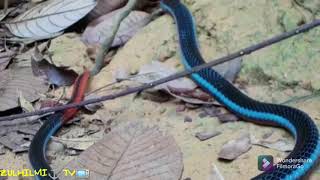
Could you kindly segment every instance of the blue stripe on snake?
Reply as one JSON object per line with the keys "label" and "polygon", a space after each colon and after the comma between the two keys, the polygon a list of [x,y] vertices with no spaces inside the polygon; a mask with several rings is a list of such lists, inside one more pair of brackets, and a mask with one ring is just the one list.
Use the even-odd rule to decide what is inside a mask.
{"label": "blue stripe on snake", "polygon": [[[291,166],[293,168],[281,168],[280,166],[274,165],[272,171],[265,172],[253,178],[254,179],[283,179],[288,180],[302,178],[317,162],[320,155],[320,142],[318,129],[311,118],[305,113],[299,110],[287,106],[264,103],[254,100],[244,94],[236,88],[219,74],[211,68],[207,68],[191,75],[191,77],[198,85],[214,97],[218,101],[231,111],[244,119],[250,121],[257,123],[278,126],[285,128],[291,132],[295,138],[296,142],[293,151],[286,157],[284,162],[280,162],[279,164]],[[205,62],[202,57],[198,48],[199,46],[197,41],[195,24],[192,16],[186,7],[178,0],[161,0],[160,4],[162,8],[173,16],[177,25],[182,61],[186,69],[203,64]],[[287,161],[290,159],[300,159],[305,160],[302,164],[299,162]]]}

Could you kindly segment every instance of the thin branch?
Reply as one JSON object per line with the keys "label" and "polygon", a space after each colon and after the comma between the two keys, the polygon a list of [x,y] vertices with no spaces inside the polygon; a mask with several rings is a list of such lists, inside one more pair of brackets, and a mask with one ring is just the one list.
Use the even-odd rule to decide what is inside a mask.
{"label": "thin branch", "polygon": [[4,0],[4,14],[6,14],[8,10],[8,0]]}
{"label": "thin branch", "polygon": [[32,112],[0,117],[0,121],[4,121],[9,120],[31,116],[44,114],[46,113],[64,110],[69,108],[80,107],[85,105],[113,99],[134,93],[139,92],[152,87],[180,78],[199,71],[202,69],[214,66],[218,64],[224,63],[242,56],[250,54],[253,52],[266,47],[284,40],[296,35],[307,31],[315,27],[320,25],[320,20],[314,20],[312,22],[299,27],[291,31],[286,32],[266,40],[262,42],[248,47],[233,53],[229,55],[201,65],[193,68],[189,70],[179,72],[165,78],[160,79],[155,81],[151,83],[140,86],[129,88],[126,90],[113,94],[87,100],[83,101],[79,103],[74,103],[55,107],[48,109],[40,110]]}
{"label": "thin branch", "polygon": [[95,75],[98,74],[103,67],[104,63],[104,59],[109,50],[109,49],[113,42],[117,32],[123,19],[127,17],[135,6],[136,2],[136,0],[129,0],[126,5],[126,6],[122,8],[117,17],[114,21],[113,26],[111,30],[111,36],[104,39],[100,49],[99,50],[96,57],[95,64],[94,68],[91,71],[91,75]]}

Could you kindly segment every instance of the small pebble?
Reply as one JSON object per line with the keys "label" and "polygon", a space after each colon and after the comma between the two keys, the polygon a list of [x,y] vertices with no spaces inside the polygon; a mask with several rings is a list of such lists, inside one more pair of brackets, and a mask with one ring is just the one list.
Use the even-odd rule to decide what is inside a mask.
{"label": "small pebble", "polygon": [[209,107],[207,107],[203,108],[204,112],[211,117],[215,117],[219,114],[221,113],[221,109],[219,108],[217,108],[213,106]]}
{"label": "small pebble", "polygon": [[223,123],[230,122],[234,122],[239,120],[239,117],[235,116],[237,115],[231,114],[227,113],[229,114],[223,114],[218,116],[218,119]]}
{"label": "small pebble", "polygon": [[199,115],[200,118],[203,118],[208,116],[208,114],[204,112],[201,112]]}
{"label": "small pebble", "polygon": [[180,105],[176,107],[176,112],[183,112],[186,108],[186,106],[184,105]]}
{"label": "small pebble", "polygon": [[192,122],[192,118],[188,116],[187,115],[184,119],[184,122]]}
{"label": "small pebble", "polygon": [[210,132],[199,132],[195,134],[195,138],[196,137],[201,141],[203,141],[211,138],[221,134],[221,132],[217,131],[212,131]]}
{"label": "small pebble", "polygon": [[49,144],[48,149],[48,151],[51,151],[55,153],[63,152],[65,148],[63,144],[59,142],[53,141]]}

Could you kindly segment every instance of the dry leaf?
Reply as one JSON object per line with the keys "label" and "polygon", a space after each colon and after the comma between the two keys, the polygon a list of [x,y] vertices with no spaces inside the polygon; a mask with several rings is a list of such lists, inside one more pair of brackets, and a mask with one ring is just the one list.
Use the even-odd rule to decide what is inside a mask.
{"label": "dry leaf", "polygon": [[42,60],[38,62],[34,61],[36,60],[31,59],[31,63],[33,72],[36,76],[41,76],[41,77],[45,76],[48,81],[52,84],[59,86],[71,86],[77,77],[78,76],[77,73],[72,70],[69,70],[65,68],[61,67],[57,67],[49,63],[45,60]]}
{"label": "dry leaf", "polygon": [[[96,143],[85,151],[79,157],[68,164],[65,168],[72,169],[88,169],[90,172],[90,179],[112,179],[133,180],[150,179],[148,180],[169,179],[176,180],[181,178],[182,170],[183,169],[182,154],[172,136],[164,135],[156,128],[151,128],[145,127],[140,123],[135,122],[114,129],[109,133],[100,141]],[[63,177],[63,179],[69,179],[71,178]],[[60,173],[60,177],[64,176]]]}
{"label": "dry leaf", "polygon": [[[129,79],[145,84],[150,83],[173,74],[177,72],[175,69],[167,66],[163,63],[156,61],[154,61],[149,64],[143,65],[140,69],[138,75],[135,76]],[[193,81],[187,78],[180,78],[154,87],[154,89],[159,90],[169,89],[168,88],[169,85],[172,88],[187,90],[194,90],[197,86]]]}
{"label": "dry leaf", "polygon": [[25,12],[6,24],[13,35],[24,38],[37,39],[45,39],[56,35],[79,20],[83,17],[94,8],[96,4],[96,0],[49,0],[38,5]]}
{"label": "dry leaf", "polygon": [[292,142],[291,142],[283,137],[278,133],[272,133],[270,136],[265,139],[258,139],[253,136],[252,135],[251,140],[252,144],[268,148],[284,152],[288,152],[292,151],[294,147],[294,143]]}
{"label": "dry leaf", "polygon": [[[117,15],[122,11],[118,10],[100,17],[89,24],[84,32],[82,36],[82,41],[88,46],[95,46],[99,47],[107,37],[108,38],[112,36],[112,30],[116,22],[114,20]],[[132,37],[143,27],[150,22],[151,18],[150,19],[150,14],[140,11],[132,11],[121,23],[113,42],[111,46],[112,47],[120,46],[124,44]]]}
{"label": "dry leaf", "polygon": [[31,112],[35,110],[32,104],[30,103],[32,102],[27,101],[23,96],[22,92],[19,92],[19,97],[18,101],[19,99],[19,104],[22,109],[23,109],[23,111],[27,112]]}
{"label": "dry leaf", "polygon": [[241,56],[240,58],[237,58],[231,61],[216,65],[217,66],[213,66],[213,69],[216,70],[220,74],[226,79],[230,82],[233,82],[236,78],[241,69],[242,60]]}
{"label": "dry leaf", "polygon": [[16,132],[10,132],[4,136],[0,137],[0,143],[10,149],[14,152],[16,153],[21,152],[27,151],[28,149],[28,147],[23,147],[22,145],[28,142],[25,138]]}
{"label": "dry leaf", "polygon": [[64,138],[59,138],[55,137],[54,140],[61,143],[66,147],[70,149],[81,150],[85,150],[91,146],[100,139],[96,138],[83,137],[79,138],[72,138],[68,139]]}
{"label": "dry leaf", "polygon": [[34,77],[31,68],[13,68],[0,72],[0,111],[4,111],[19,106],[18,102],[19,92],[22,92],[22,94],[26,99],[27,101],[32,102],[38,99],[39,95],[47,91],[48,87],[43,83],[41,79]]}
{"label": "dry leaf", "polygon": [[248,151],[251,147],[250,137],[249,134],[243,134],[243,135],[238,138],[239,139],[232,140],[225,144],[223,146],[218,155],[219,158],[227,160],[233,160],[235,159],[242,154]]}
{"label": "dry leaf", "polygon": [[87,18],[90,20],[96,19],[97,18],[101,16],[111,12],[124,6],[127,2],[127,0],[99,0],[97,6],[88,14]]}

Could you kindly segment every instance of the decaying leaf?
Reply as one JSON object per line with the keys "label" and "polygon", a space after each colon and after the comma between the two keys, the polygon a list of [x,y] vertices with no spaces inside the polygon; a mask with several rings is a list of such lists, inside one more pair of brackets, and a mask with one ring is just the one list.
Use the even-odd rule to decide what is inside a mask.
{"label": "decaying leaf", "polygon": [[31,62],[33,73],[37,76],[41,76],[41,77],[45,76],[46,79],[52,84],[59,86],[71,86],[77,77],[78,76],[77,73],[72,70],[69,70],[65,68],[59,67],[57,67],[49,63],[45,60],[40,60],[42,61],[37,62],[32,59]]}
{"label": "decaying leaf", "polygon": [[274,133],[274,131],[270,136],[264,139],[258,139],[253,136],[251,136],[251,140],[252,144],[268,148],[284,152],[288,152],[292,151],[294,147],[294,143],[289,141],[289,140],[284,138],[283,136],[278,133]]}
{"label": "decaying leaf", "polygon": [[18,99],[20,107],[24,110],[22,111],[29,112],[30,112],[35,110],[32,104],[30,103],[32,102],[27,101],[23,95],[22,96],[22,92],[19,92],[19,99]]}
{"label": "decaying leaf", "polygon": [[83,17],[94,8],[96,4],[96,0],[49,0],[38,5],[25,12],[6,24],[6,25],[13,35],[23,38],[38,39],[45,39],[54,36],[76,22]]}
{"label": "decaying leaf", "polygon": [[238,139],[232,140],[225,144],[223,146],[218,155],[219,158],[222,159],[229,160],[233,160],[235,159],[242,154],[248,151],[251,147],[250,137],[249,134],[242,134]]}
{"label": "decaying leaf", "polygon": [[42,80],[36,77],[34,77],[31,68],[14,68],[0,72],[0,111],[4,111],[19,106],[18,102],[19,92],[22,92],[22,94],[26,99],[27,101],[32,102],[38,99],[39,95],[47,91],[48,87],[44,84]]}
{"label": "decaying leaf", "polygon": [[[102,42],[107,38],[112,36],[112,30],[116,22],[114,20],[117,15],[122,11],[120,9],[109,14],[104,15],[93,21],[88,25],[82,36],[82,41],[88,46],[95,46],[99,47]],[[132,37],[143,27],[150,22],[151,19],[150,14],[140,11],[132,11],[121,23],[113,42],[111,46],[112,47],[120,46],[124,44]]]}
{"label": "decaying leaf", "polygon": [[[76,159],[69,163],[65,168],[72,169],[86,169],[90,170],[90,179],[121,179],[125,180],[130,179],[147,179],[151,180],[162,179],[180,179],[183,167],[182,154],[172,136],[165,135],[156,128],[145,127],[140,123],[133,122],[114,129],[101,140],[93,145],[85,151]],[[67,177],[63,177],[63,179],[71,179]],[[61,178],[64,174],[60,174]]]}
{"label": "decaying leaf", "polygon": [[87,138],[89,137],[74,138],[70,139],[60,138],[55,137],[54,140],[61,143],[66,147],[70,149],[81,150],[85,150],[91,146],[92,145],[100,139],[96,138]]}
{"label": "decaying leaf", "polygon": [[13,151],[13,152],[17,153],[19,152],[23,152],[28,150],[28,147],[24,147],[23,145],[28,142],[28,141],[24,139],[25,138],[16,132],[10,132],[4,136],[0,137],[0,144],[2,144]]}
{"label": "decaying leaf", "polygon": [[9,14],[12,9],[13,8],[9,8],[5,11],[4,9],[0,9],[0,21],[1,21]]}
{"label": "decaying leaf", "polygon": [[220,64],[217,65],[213,67],[213,69],[220,73],[222,76],[230,82],[233,82],[236,78],[241,69],[242,60],[241,56],[240,58],[237,58],[231,61]]}
{"label": "decaying leaf", "polygon": [[[160,62],[156,61],[154,61],[149,64],[143,65],[140,69],[138,75],[135,76],[129,79],[145,84],[150,83],[173,74],[177,72],[174,68],[169,67]],[[194,90],[197,86],[193,81],[187,78],[180,78],[154,87],[154,89],[159,90],[168,89],[168,86],[178,89],[189,90]]]}

